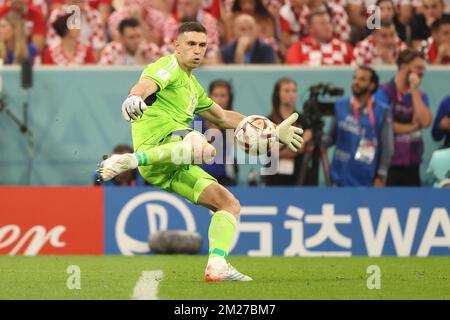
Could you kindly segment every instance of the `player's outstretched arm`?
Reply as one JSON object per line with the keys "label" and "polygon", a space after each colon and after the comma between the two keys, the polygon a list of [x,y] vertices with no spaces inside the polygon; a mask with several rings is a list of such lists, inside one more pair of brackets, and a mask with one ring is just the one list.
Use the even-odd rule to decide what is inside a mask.
{"label": "player's outstretched arm", "polygon": [[141,117],[143,113],[147,108],[147,106],[144,101],[147,97],[154,93],[158,90],[157,84],[153,80],[147,79],[140,79],[131,89],[128,96],[125,100],[122,105],[122,114],[125,120],[130,121],[131,119],[135,120]]}
{"label": "player's outstretched arm", "polygon": [[215,102],[209,110],[199,113],[200,116],[206,120],[214,124],[220,128],[225,129],[235,129],[239,123],[245,116],[235,111],[225,110],[217,104]]}
{"label": "player's outstretched arm", "polygon": [[[304,139],[300,136],[304,133],[302,129],[292,125],[297,121],[299,114],[294,113],[277,126],[276,131],[277,140],[286,145],[291,151],[296,152],[300,149]],[[213,107],[206,111],[199,113],[201,117],[223,129],[231,128],[234,129],[238,126],[239,122],[243,120],[245,116],[235,111],[224,110],[218,104],[214,103]]]}

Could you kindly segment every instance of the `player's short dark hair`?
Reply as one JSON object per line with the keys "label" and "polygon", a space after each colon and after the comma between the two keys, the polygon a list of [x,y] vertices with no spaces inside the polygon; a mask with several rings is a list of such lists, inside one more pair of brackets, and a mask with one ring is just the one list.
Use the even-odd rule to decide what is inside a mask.
{"label": "player's short dark hair", "polygon": [[125,28],[129,27],[131,28],[135,28],[140,26],[140,22],[137,19],[133,18],[122,19],[121,21],[118,28],[121,35],[125,34],[124,33]]}
{"label": "player's short dark hair", "polygon": [[450,24],[450,16],[448,15],[443,15],[441,18],[437,19],[432,23],[431,28],[432,32],[435,32],[439,30],[441,26],[448,24]]}
{"label": "player's short dark hair", "polygon": [[400,67],[401,65],[408,64],[414,60],[414,59],[419,58],[425,60],[425,58],[424,53],[413,48],[408,48],[402,51],[401,51],[396,61],[397,66]]}
{"label": "player's short dark hair", "polygon": [[358,69],[366,71],[370,73],[370,82],[375,84],[375,86],[371,93],[372,94],[376,92],[378,88],[379,84],[379,77],[376,71],[372,68],[366,65],[360,65],[362,66],[358,66],[357,71]]}
{"label": "player's short dark hair", "polygon": [[71,17],[73,13],[69,13],[69,14],[62,15],[57,17],[55,21],[53,22],[52,26],[58,36],[62,38],[66,35],[69,29],[68,28],[68,21],[70,17]]}
{"label": "player's short dark hair", "polygon": [[222,79],[218,79],[213,81],[212,81],[209,86],[209,95],[211,95],[213,91],[216,87],[224,87],[227,89],[229,97],[229,102],[227,106],[221,106],[229,109],[227,110],[232,110],[233,102],[234,97],[232,87],[230,83],[230,82],[227,81]]}
{"label": "player's short dark hair", "polygon": [[204,26],[200,23],[196,21],[188,21],[190,22],[185,22],[180,25],[177,32],[177,36],[178,36],[186,32],[198,32],[207,34],[207,32]]}
{"label": "player's short dark hair", "polygon": [[307,20],[307,25],[310,26],[312,22],[313,19],[317,16],[326,15],[330,17],[331,20],[331,16],[330,12],[327,11],[329,10],[315,10],[308,15]]}

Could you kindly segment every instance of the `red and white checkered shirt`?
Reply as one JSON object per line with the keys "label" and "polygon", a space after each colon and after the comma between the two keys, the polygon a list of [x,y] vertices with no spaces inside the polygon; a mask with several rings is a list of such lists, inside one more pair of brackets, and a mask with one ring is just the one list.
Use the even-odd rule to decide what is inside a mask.
{"label": "red and white checkered shirt", "polygon": [[[121,42],[114,41],[109,43],[102,52],[99,64],[104,65],[121,65],[123,66],[136,65],[138,64],[134,56],[127,53],[124,46]],[[148,64],[153,62],[157,60],[161,57],[161,50],[156,44],[152,43],[146,43],[144,57],[145,55],[145,63]]]}
{"label": "red and white checkered shirt", "polygon": [[[421,44],[420,49],[425,55],[427,62],[434,65],[438,54],[438,47],[433,37],[429,37],[427,40],[423,40]],[[444,57],[442,63],[440,64],[450,64],[450,57]]]}
{"label": "red and white checkered shirt", "polygon": [[[207,29],[208,45],[207,54],[210,54],[218,52],[220,43],[219,36],[219,32],[218,21],[210,14],[204,10],[200,10],[197,15],[197,21],[203,25]],[[163,29],[164,30],[162,51],[163,55],[172,54],[174,49],[173,42],[175,40],[179,23],[177,17],[173,16],[164,22]]]}
{"label": "red and white checkered shirt", "polygon": [[133,17],[129,6],[134,4],[138,4],[141,9],[142,7],[143,13],[144,21],[148,27],[157,37],[162,39],[164,31],[164,24],[168,18],[164,13],[158,10],[151,7],[152,0],[126,0],[122,8],[112,13],[109,18],[108,23],[110,31],[112,35],[113,39],[120,39],[119,29],[119,25],[122,20]]}
{"label": "red and white checkered shirt", "polygon": [[[380,65],[384,63],[378,53],[376,46],[376,41],[374,35],[370,35],[363,40],[357,43],[353,51],[353,57],[352,64],[357,65]],[[401,51],[407,48],[406,44],[397,37],[396,40],[396,44],[394,48],[393,56],[396,58]]]}
{"label": "red and white checkered shirt", "polygon": [[[292,37],[292,41],[294,42],[298,40],[300,35],[306,35],[307,23],[308,16],[311,11],[308,6],[304,5],[301,11],[294,10],[289,3],[289,1],[285,1],[287,3],[280,8],[279,15],[281,30],[289,33]],[[343,41],[348,41],[351,36],[351,28],[348,16],[342,6],[339,6],[329,2],[328,6],[331,16],[331,21],[333,28],[333,36]]]}
{"label": "red and white checkered shirt", "polygon": [[310,66],[333,65],[339,65],[350,64],[352,57],[352,48],[349,44],[338,39],[334,38],[327,43],[318,43],[310,36],[308,36],[297,42],[287,51],[286,64],[304,64]]}
{"label": "red and white checkered shirt", "polygon": [[[90,44],[94,50],[102,49],[106,44],[106,37],[104,27],[103,19],[99,11],[87,6],[81,10],[81,27],[80,32],[81,41]],[[63,7],[53,10],[50,15],[48,22],[48,28],[47,37],[46,41],[47,45],[52,45],[58,42],[59,38],[52,26],[53,22],[57,19],[57,17],[73,11],[68,10],[68,6],[63,6]]]}
{"label": "red and white checkered shirt", "polygon": [[91,64],[96,63],[92,48],[90,45],[79,42],[77,43],[74,57],[70,58],[67,57],[64,52],[61,40],[55,44],[53,44],[47,47],[42,61],[43,64],[51,64],[61,66],[76,66],[86,64]]}

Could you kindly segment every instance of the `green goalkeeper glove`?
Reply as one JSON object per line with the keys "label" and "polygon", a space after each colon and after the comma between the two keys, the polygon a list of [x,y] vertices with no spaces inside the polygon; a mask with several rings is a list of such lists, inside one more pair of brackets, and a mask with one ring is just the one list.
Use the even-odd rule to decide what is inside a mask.
{"label": "green goalkeeper glove", "polygon": [[299,116],[298,113],[293,113],[291,116],[284,120],[281,124],[277,126],[276,130],[276,134],[277,140],[286,145],[291,151],[296,152],[301,148],[304,139],[300,136],[304,133],[302,129],[291,125],[297,121]]}

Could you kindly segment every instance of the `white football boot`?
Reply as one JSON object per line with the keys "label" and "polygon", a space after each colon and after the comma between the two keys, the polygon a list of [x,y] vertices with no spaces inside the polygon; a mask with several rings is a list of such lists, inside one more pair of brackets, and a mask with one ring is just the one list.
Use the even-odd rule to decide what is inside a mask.
{"label": "white football boot", "polygon": [[102,181],[108,181],[112,179],[122,173],[126,171],[131,169],[135,169],[138,165],[137,159],[135,155],[131,153],[124,154],[114,154],[110,157],[103,160],[98,166],[97,172],[98,172]]}
{"label": "white football boot", "polygon": [[250,277],[241,273],[233,267],[230,263],[226,263],[225,259],[211,259],[210,257],[207,267],[206,266],[204,280],[208,282],[211,281],[251,281],[254,280]]}

